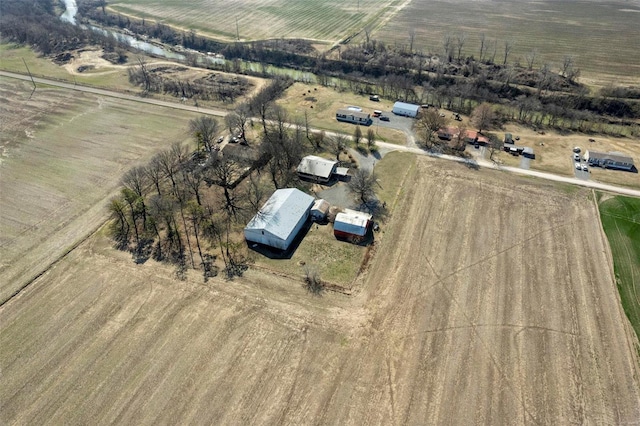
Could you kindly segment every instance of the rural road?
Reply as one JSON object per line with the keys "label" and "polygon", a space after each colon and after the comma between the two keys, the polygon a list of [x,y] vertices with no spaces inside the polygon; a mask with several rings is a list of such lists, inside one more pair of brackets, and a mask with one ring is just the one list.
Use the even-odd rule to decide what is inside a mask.
{"label": "rural road", "polygon": [[[640,191],[629,188],[557,175],[549,173],[512,167],[502,166],[486,160],[471,160],[449,155],[429,152],[419,148],[393,144],[377,141],[377,145],[390,151],[399,151],[410,152],[420,155],[424,155],[481,167],[505,171],[522,175],[530,176],[557,182],[561,182],[640,198]],[[140,97],[139,95],[133,95],[102,89],[57,81],[44,78],[34,77],[33,80],[37,83],[105,96],[177,109],[222,117],[226,116],[228,112],[223,110],[204,108],[159,100]],[[0,76],[31,81],[31,77],[26,75],[4,71],[0,71]],[[335,135],[335,132],[326,132],[327,135]]]}

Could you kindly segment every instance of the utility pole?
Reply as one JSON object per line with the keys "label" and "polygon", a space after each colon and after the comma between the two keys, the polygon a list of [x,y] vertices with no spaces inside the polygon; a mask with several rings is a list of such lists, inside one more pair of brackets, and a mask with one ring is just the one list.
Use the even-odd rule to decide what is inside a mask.
{"label": "utility pole", "polygon": [[30,100],[32,96],[35,92],[37,88],[36,84],[32,75],[30,71],[24,58],[22,58],[25,66],[28,72],[30,78],[33,85],[33,89],[30,95],[28,100]]}

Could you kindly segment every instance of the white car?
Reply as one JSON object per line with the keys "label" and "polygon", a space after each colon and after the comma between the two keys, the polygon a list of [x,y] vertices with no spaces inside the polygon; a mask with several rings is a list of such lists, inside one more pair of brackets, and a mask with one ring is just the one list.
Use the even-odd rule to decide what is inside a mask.
{"label": "white car", "polygon": [[587,170],[588,172],[588,166],[586,164],[582,164],[581,166],[581,170],[586,172]]}
{"label": "white car", "polygon": [[576,161],[575,166],[576,170],[581,170],[581,164],[577,162]]}

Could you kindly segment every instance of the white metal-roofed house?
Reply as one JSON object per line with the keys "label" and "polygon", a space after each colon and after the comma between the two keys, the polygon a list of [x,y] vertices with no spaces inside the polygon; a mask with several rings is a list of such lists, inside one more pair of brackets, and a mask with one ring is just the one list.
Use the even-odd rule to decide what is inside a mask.
{"label": "white metal-roofed house", "polygon": [[302,178],[306,178],[318,182],[328,182],[336,171],[338,165],[337,161],[325,159],[317,156],[310,155],[303,158],[297,168],[297,174]]}
{"label": "white metal-roofed house", "polygon": [[412,117],[416,117],[419,111],[420,105],[411,104],[403,102],[395,102],[392,109],[392,112],[397,115]]}
{"label": "white metal-roofed house", "polygon": [[339,121],[346,122],[368,126],[372,124],[373,120],[371,119],[370,115],[362,111],[354,110],[346,108],[336,110],[336,119]]}
{"label": "white metal-roofed house", "polygon": [[334,223],[334,235],[339,238],[351,238],[362,239],[366,235],[372,224],[372,215],[362,212],[346,209],[345,211],[337,214]]}
{"label": "white metal-roofed house", "polygon": [[308,219],[310,209],[314,202],[314,198],[295,188],[277,189],[243,230],[246,240],[286,251]]}

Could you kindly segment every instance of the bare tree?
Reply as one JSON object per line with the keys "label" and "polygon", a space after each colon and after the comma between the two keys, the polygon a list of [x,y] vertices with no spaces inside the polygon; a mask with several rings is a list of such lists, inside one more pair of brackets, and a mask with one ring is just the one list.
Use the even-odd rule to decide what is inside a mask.
{"label": "bare tree", "polygon": [[446,59],[447,62],[451,62],[453,55],[453,46],[452,39],[451,35],[447,33],[443,37],[442,44],[443,50],[443,54]]}
{"label": "bare tree", "polygon": [[579,77],[580,73],[579,69],[575,68],[574,59],[572,56],[566,55],[568,56],[564,56],[563,61],[561,74],[566,78],[572,83]]}
{"label": "bare tree", "polygon": [[366,140],[367,138],[367,144],[369,148],[372,148],[375,144],[375,133],[373,129],[369,128],[367,131]]}
{"label": "bare tree", "polygon": [[363,134],[362,133],[361,127],[358,125],[355,126],[355,127],[353,139],[354,139],[356,146],[359,145],[359,144],[362,139]]}
{"label": "bare tree", "polygon": [[527,65],[528,70],[532,70],[535,63],[535,60],[537,56],[537,49],[533,48],[530,52],[525,55],[525,58]]}
{"label": "bare tree", "polygon": [[463,47],[466,41],[466,34],[463,32],[457,36],[456,37],[457,60],[460,63],[461,59]]}
{"label": "bare tree", "polygon": [[237,202],[233,189],[235,180],[240,176],[242,169],[241,162],[237,159],[232,158],[228,156],[223,156],[216,159],[207,169],[207,176],[204,180],[210,185],[215,185],[221,188],[223,191],[225,202],[224,208],[228,211],[231,216],[236,216],[238,212],[241,208]]}
{"label": "bare tree", "polygon": [[136,166],[125,173],[121,180],[123,186],[134,193],[137,197],[137,203],[143,219],[143,229],[146,229],[146,221],[147,217],[146,210],[146,206],[144,200],[144,196],[149,185],[147,173],[144,166]]}
{"label": "bare tree", "polygon": [[483,129],[488,129],[491,125],[494,119],[495,115],[493,110],[490,104],[486,103],[482,103],[477,107],[474,110],[471,117],[471,122],[478,128],[478,132],[481,133]]}
{"label": "bare tree", "polygon": [[436,132],[447,124],[446,117],[442,117],[440,113],[434,108],[430,108],[425,111],[421,111],[417,119],[414,124],[414,128],[422,142],[423,142],[428,149],[432,146],[433,138]]}
{"label": "bare tree", "polygon": [[149,163],[145,168],[145,172],[148,178],[153,184],[159,196],[163,195],[162,194],[160,184],[164,176],[160,156],[161,156],[160,152],[152,157]]}
{"label": "bare tree", "polygon": [[502,141],[497,137],[495,135],[491,134],[489,137],[490,160],[493,160],[493,155],[494,157],[495,152],[501,150],[504,146]]}
{"label": "bare tree", "polygon": [[199,150],[202,144],[206,151],[212,151],[214,140],[218,132],[218,123],[213,117],[204,115],[191,120],[189,124],[189,130],[196,140],[198,148]]}
{"label": "bare tree", "polygon": [[480,44],[479,61],[482,62],[486,53],[488,46],[486,39],[485,33],[481,33],[480,38]]}
{"label": "bare tree", "polygon": [[246,135],[246,126],[250,119],[250,115],[248,107],[242,105],[234,112],[229,113],[225,118],[225,122],[229,129],[230,133],[234,134],[237,131],[245,143],[247,142]]}
{"label": "bare tree", "polygon": [[347,146],[347,139],[345,135],[340,134],[336,134],[328,139],[328,147],[330,151],[336,156],[336,161],[340,161],[339,157],[342,152]]}
{"label": "bare tree", "polygon": [[506,65],[508,57],[511,52],[513,48],[513,44],[511,41],[507,40],[506,40],[504,44],[504,56],[503,65]]}
{"label": "bare tree", "polygon": [[416,33],[415,27],[411,27],[409,30],[409,52],[410,54],[413,53],[413,49]]}
{"label": "bare tree", "polygon": [[375,173],[369,171],[364,169],[358,169],[354,175],[348,182],[348,187],[353,194],[364,204],[366,204],[375,196],[374,187],[377,182]]}

